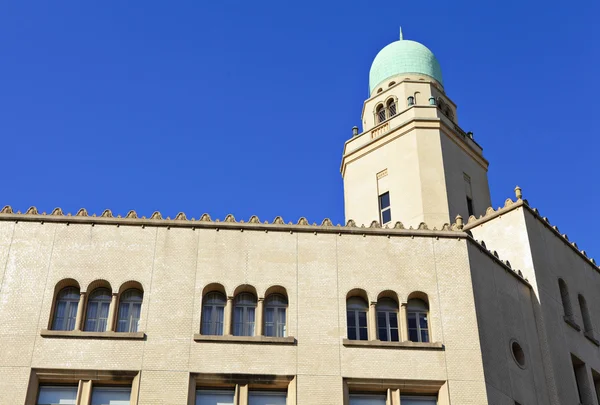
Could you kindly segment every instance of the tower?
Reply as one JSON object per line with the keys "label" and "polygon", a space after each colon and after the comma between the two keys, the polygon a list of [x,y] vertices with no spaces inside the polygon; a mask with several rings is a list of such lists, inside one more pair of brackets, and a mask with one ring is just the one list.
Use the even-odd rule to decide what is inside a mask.
{"label": "tower", "polygon": [[440,64],[428,48],[417,42],[403,39],[401,34],[400,39],[384,47],[375,58],[370,69],[369,86],[370,96],[364,103],[362,114],[362,134],[355,126],[352,138],[345,143],[341,167],[344,184],[345,214],[346,220],[353,219],[359,224],[369,224],[375,220],[391,226],[398,220],[407,226],[418,226],[421,222],[438,227],[450,222],[459,214],[465,218],[471,215],[481,215],[491,204],[487,175],[488,163],[483,156],[481,146],[473,139],[473,135],[462,130],[458,124],[456,106],[444,91]]}

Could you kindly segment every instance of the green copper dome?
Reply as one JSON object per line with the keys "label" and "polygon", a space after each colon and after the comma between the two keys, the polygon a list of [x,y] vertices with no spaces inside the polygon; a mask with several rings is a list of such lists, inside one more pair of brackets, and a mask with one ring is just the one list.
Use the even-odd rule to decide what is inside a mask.
{"label": "green copper dome", "polygon": [[384,81],[389,78],[396,75],[406,73],[415,73],[429,76],[443,85],[441,69],[439,63],[431,51],[423,45],[414,41],[401,39],[386,46],[378,53],[373,62],[370,71],[370,76],[369,80],[371,93]]}

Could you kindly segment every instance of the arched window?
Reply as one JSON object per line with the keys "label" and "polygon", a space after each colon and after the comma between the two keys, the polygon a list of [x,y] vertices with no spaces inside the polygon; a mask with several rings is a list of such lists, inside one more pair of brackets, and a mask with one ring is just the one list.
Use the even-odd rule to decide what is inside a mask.
{"label": "arched window", "polygon": [[140,290],[134,289],[129,289],[121,294],[119,306],[117,328],[117,332],[138,332],[138,324],[140,319],[142,300],[143,302],[143,294]]}
{"label": "arched window", "polygon": [[368,306],[366,301],[359,297],[351,297],[347,299],[347,335],[349,340],[368,340],[367,318]]}
{"label": "arched window", "polygon": [[379,105],[378,105],[376,109],[377,123],[381,123],[381,122],[385,121],[386,117],[386,111],[383,105],[381,104]]}
{"label": "arched window", "polygon": [[420,299],[409,299],[407,305],[408,332],[409,340],[413,342],[429,342],[428,312],[428,307],[427,303]]}
{"label": "arched window", "polygon": [[582,318],[584,326],[584,332],[586,332],[590,335],[593,331],[593,327],[585,298],[580,294],[578,297],[579,304],[582,316]]}
{"label": "arched window", "polygon": [[56,301],[55,310],[52,326],[52,330],[70,331],[75,329],[75,324],[78,306],[80,295],[79,288],[73,287],[65,287],[58,293]]}
{"label": "arched window", "polygon": [[407,102],[408,106],[413,106],[415,104],[415,100],[414,96],[410,96],[407,98]]}
{"label": "arched window", "polygon": [[378,300],[376,308],[377,320],[377,327],[378,339],[382,341],[392,341],[399,342],[398,317],[398,304],[392,298],[382,298]]}
{"label": "arched window", "polygon": [[395,116],[397,112],[396,104],[394,99],[390,99],[387,104],[388,113],[389,117]]}
{"label": "arched window", "polygon": [[201,333],[204,335],[223,335],[224,313],[226,302],[226,298],[221,292],[211,292],[206,294],[203,300]]}
{"label": "arched window", "polygon": [[564,314],[566,318],[572,319],[573,315],[568,289],[566,284],[563,279],[559,279],[558,281],[561,298]]}
{"label": "arched window", "polygon": [[254,336],[255,330],[255,315],[257,303],[256,297],[250,293],[240,293],[235,297],[234,306],[234,327],[233,334],[236,336]]}
{"label": "arched window", "polygon": [[265,300],[264,315],[264,332],[265,336],[284,337],[286,336],[286,311],[288,303],[286,297],[280,294],[270,294]]}
{"label": "arched window", "polygon": [[111,301],[111,292],[106,288],[96,288],[89,296],[87,304],[86,320],[84,330],[86,331],[103,332],[107,330],[107,324],[109,309]]}

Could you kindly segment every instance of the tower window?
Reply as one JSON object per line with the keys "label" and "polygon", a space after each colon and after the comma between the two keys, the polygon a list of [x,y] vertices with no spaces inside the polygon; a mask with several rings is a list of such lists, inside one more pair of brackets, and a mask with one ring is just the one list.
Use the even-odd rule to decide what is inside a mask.
{"label": "tower window", "polygon": [[409,96],[407,99],[408,106],[413,106],[415,103],[415,98],[413,96]]}
{"label": "tower window", "polygon": [[464,178],[465,188],[467,207],[468,215],[471,216],[475,215],[474,212],[473,198],[472,195],[471,178],[467,174],[463,173]]}
{"label": "tower window", "polygon": [[386,113],[385,108],[381,103],[378,107],[377,105],[376,112],[377,122],[380,123],[386,120]]}
{"label": "tower window", "polygon": [[380,219],[382,225],[386,224],[391,222],[391,216],[390,197],[389,192],[385,192],[379,196]]}
{"label": "tower window", "polygon": [[397,112],[396,104],[394,100],[392,99],[390,100],[389,100],[387,104],[388,114],[389,117],[395,116]]}

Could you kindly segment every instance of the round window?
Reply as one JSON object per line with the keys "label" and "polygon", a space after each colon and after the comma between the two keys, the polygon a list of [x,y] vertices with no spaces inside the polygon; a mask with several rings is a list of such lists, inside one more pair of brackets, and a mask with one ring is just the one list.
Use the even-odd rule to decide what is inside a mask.
{"label": "round window", "polygon": [[525,368],[526,363],[525,360],[525,354],[522,348],[518,342],[514,340],[513,340],[511,344],[511,350],[513,358],[518,365],[522,368]]}

